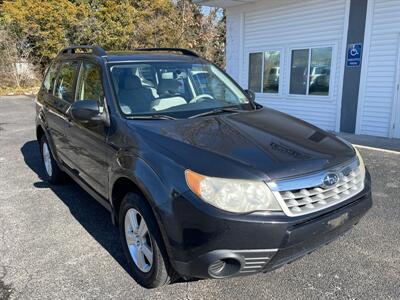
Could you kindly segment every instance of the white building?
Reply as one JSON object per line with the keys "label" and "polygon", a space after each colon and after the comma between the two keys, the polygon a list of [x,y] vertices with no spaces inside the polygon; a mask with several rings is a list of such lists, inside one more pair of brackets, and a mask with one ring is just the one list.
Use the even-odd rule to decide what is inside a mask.
{"label": "white building", "polygon": [[196,0],[199,4],[226,8],[227,19],[227,72],[245,88],[253,90],[259,103],[288,113],[310,122],[324,129],[379,136],[400,138],[400,97],[399,93],[400,71],[400,0],[240,0],[236,1],[230,0]]}

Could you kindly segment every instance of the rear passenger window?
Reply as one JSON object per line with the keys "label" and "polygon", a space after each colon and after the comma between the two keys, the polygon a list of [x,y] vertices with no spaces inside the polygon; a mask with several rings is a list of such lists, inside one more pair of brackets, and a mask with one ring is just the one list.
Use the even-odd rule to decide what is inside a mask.
{"label": "rear passenger window", "polygon": [[51,64],[46,74],[43,85],[45,90],[47,93],[51,93],[53,92],[54,82],[56,78],[57,72],[57,68],[58,64],[54,63],[52,64]]}
{"label": "rear passenger window", "polygon": [[74,101],[74,82],[78,72],[79,66],[79,61],[72,61],[70,62],[66,62],[62,63],[56,82],[55,86],[54,95],[58,98],[71,103]]}
{"label": "rear passenger window", "polygon": [[83,100],[96,100],[99,104],[99,108],[103,107],[104,96],[101,77],[101,70],[99,66],[89,62],[83,62],[79,75],[77,86],[77,90],[76,101]]}

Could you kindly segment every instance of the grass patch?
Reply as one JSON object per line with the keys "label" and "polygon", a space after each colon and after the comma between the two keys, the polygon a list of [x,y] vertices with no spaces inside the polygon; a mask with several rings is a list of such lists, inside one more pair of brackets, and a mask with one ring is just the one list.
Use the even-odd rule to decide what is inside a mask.
{"label": "grass patch", "polygon": [[32,86],[30,87],[0,87],[0,96],[13,95],[30,95],[37,94],[37,93],[39,90],[39,86]]}

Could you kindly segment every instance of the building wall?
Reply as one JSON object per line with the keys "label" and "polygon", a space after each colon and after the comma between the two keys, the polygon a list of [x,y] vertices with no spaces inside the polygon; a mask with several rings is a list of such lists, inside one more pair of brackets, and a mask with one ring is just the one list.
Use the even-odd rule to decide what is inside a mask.
{"label": "building wall", "polygon": [[399,107],[396,103],[397,90],[396,85],[396,78],[398,78],[398,64],[400,33],[400,0],[369,0],[369,10],[367,19],[365,49],[363,63],[363,71],[361,77],[361,82],[357,122],[357,133],[364,134],[388,137],[400,137],[400,131],[394,130],[393,125],[397,122],[397,126],[400,126],[400,122],[395,119],[400,117]]}
{"label": "building wall", "polygon": [[[349,1],[343,0],[306,0],[302,1],[288,0],[269,0],[247,5],[242,5],[227,9],[227,71],[246,89],[248,85],[248,75],[249,53],[253,52],[271,50],[281,50],[281,90],[280,95],[257,94],[257,101],[262,104],[296,116],[323,128],[330,130],[339,130],[341,97],[346,47],[346,36],[348,21]],[[312,47],[313,46],[333,46],[333,53],[331,75],[330,97],[289,95],[290,61],[292,48]]]}
{"label": "building wall", "polygon": [[239,68],[241,64],[238,59],[241,57],[241,36],[240,32],[242,29],[242,15],[240,11],[233,12],[228,11],[226,22],[226,42],[226,71],[237,81],[239,81]]}

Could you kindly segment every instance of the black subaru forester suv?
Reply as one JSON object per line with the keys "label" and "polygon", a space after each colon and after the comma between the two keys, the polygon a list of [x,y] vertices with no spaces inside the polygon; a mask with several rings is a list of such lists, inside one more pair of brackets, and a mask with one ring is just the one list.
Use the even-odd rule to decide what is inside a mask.
{"label": "black subaru forester suv", "polygon": [[306,254],[338,237],[355,225],[372,205],[370,176],[359,153],[347,142],[301,120],[257,104],[251,91],[244,91],[222,70],[188,50],[171,48],[141,49],[128,53],[112,53],[92,46],[73,46],[62,50],[49,67],[37,98],[36,131],[48,180],[52,183],[61,183],[66,173],[110,211],[113,223],[119,226],[122,245],[133,277],[142,287],[155,288],[181,278],[223,278],[248,275],[273,270]]}

